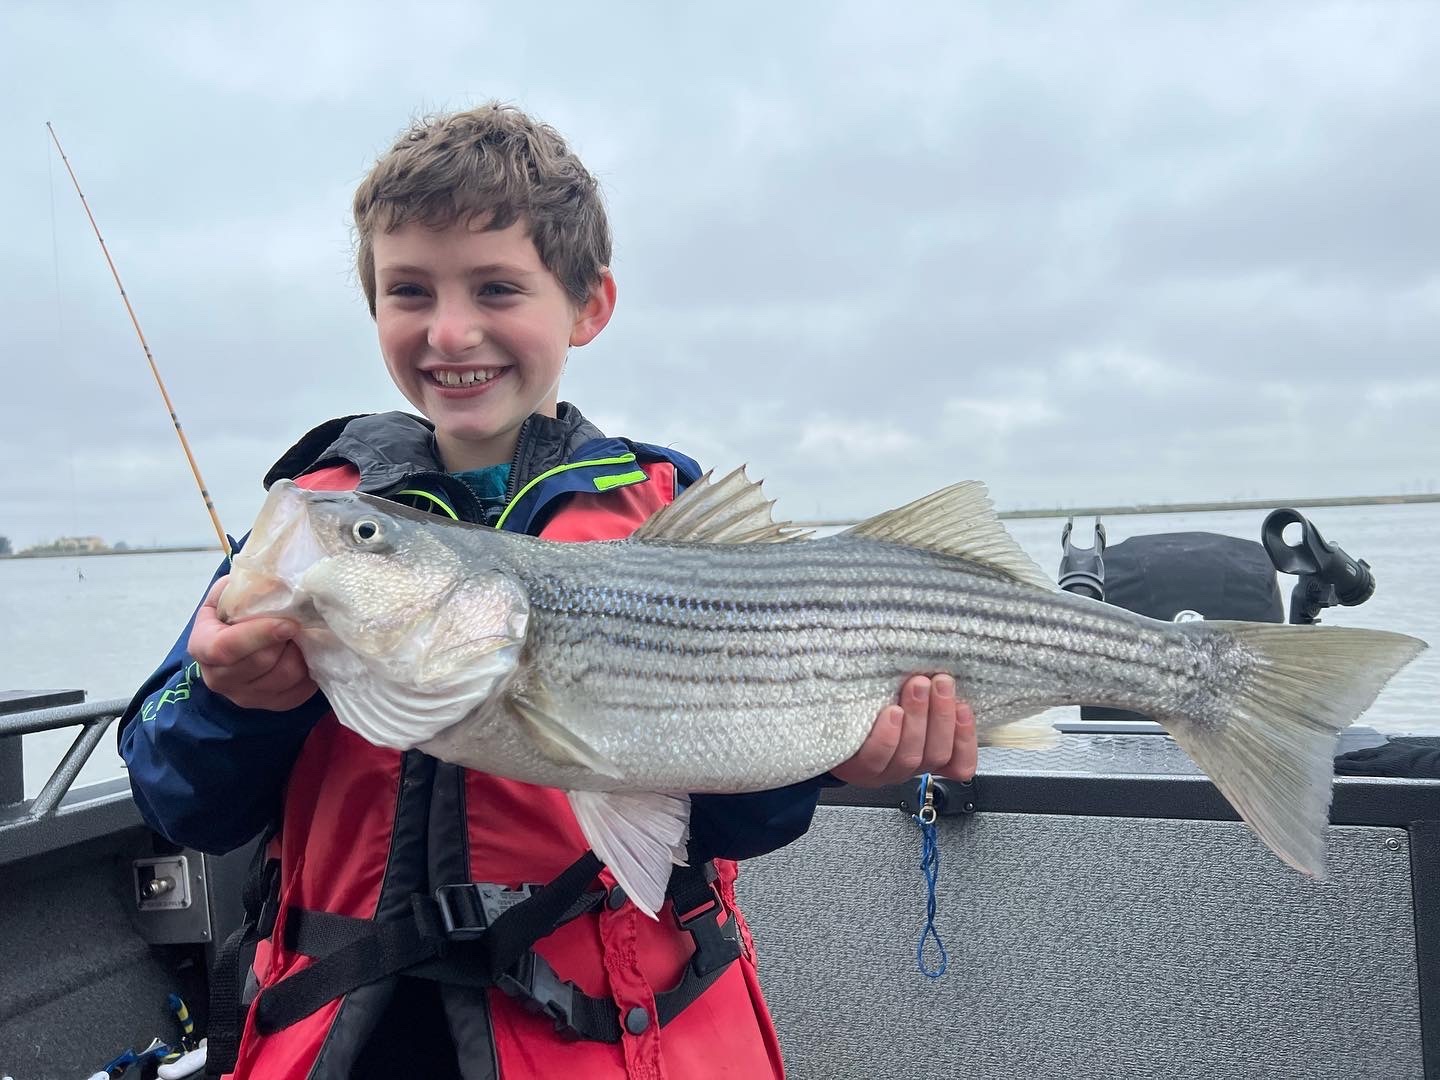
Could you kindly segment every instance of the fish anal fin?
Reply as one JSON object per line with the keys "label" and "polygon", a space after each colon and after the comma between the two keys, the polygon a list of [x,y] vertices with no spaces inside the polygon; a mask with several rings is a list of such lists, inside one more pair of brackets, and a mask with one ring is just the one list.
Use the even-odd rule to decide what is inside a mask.
{"label": "fish anal fin", "polygon": [[773,501],[764,499],[760,482],[750,481],[742,467],[715,482],[708,472],[677,497],[672,503],[656,512],[631,535],[632,540],[719,544],[768,543],[802,539],[810,534],[786,522],[776,523],[772,515]]}
{"label": "fish anal fin", "polygon": [[530,687],[523,691],[510,694],[507,700],[514,714],[518,718],[536,750],[556,764],[582,767],[603,776],[620,778],[624,775],[620,767],[589,743],[566,722],[554,699],[541,687]]}
{"label": "fish anal fin", "polygon": [[847,530],[847,534],[943,553],[983,565],[1020,583],[1054,592],[1055,584],[1009,534],[995,513],[985,485],[978,481],[965,481],[945,488],[906,505],[874,516]]}
{"label": "fish anal fin", "polygon": [[571,791],[567,794],[580,827],[592,849],[611,871],[619,885],[640,910],[654,919],[664,903],[672,865],[685,865],[689,829],[690,801],[689,796],[647,792],[611,792]]}

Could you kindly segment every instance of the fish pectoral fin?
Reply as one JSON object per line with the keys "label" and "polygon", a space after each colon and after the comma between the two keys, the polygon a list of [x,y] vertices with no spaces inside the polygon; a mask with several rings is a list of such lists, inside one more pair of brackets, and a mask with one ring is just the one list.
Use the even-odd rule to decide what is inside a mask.
{"label": "fish pectoral fin", "polygon": [[584,836],[597,856],[613,873],[619,885],[640,910],[654,919],[664,903],[672,865],[685,865],[690,805],[690,796],[645,792],[613,792],[569,791],[568,797]]}
{"label": "fish pectoral fin", "polygon": [[625,775],[620,767],[591,745],[566,722],[555,700],[540,687],[509,695],[509,703],[535,748],[548,759],[560,765],[580,766],[600,775],[620,779]]}
{"label": "fish pectoral fin", "polygon": [[978,481],[967,481],[952,485],[899,508],[881,513],[847,530],[847,534],[943,553],[983,565],[1020,583],[1055,592],[1056,585],[1010,535],[994,511],[986,486]]}
{"label": "fish pectoral fin", "polygon": [[811,534],[786,522],[774,522],[771,511],[774,502],[763,497],[760,483],[749,480],[742,465],[718,482],[712,482],[709,471],[691,485],[671,503],[657,511],[631,535],[632,540],[720,544],[766,543],[803,539]]}

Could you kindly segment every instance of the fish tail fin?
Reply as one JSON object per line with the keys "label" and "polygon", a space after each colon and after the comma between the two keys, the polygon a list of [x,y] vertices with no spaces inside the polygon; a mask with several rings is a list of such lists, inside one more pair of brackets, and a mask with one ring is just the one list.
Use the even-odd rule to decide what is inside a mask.
{"label": "fish tail fin", "polygon": [[1211,621],[1178,624],[1177,630],[1199,640],[1221,634],[1240,647],[1239,656],[1249,656],[1240,670],[1205,693],[1199,712],[1153,714],[1206,773],[1244,819],[1284,862],[1315,878],[1326,877],[1325,844],[1337,735],[1371,705],[1388,681],[1428,646],[1422,641],[1402,634],[1368,629]]}

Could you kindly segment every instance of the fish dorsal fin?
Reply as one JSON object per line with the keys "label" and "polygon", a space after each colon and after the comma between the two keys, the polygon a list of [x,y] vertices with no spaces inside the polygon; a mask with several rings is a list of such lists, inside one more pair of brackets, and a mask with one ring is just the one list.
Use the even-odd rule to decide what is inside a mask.
{"label": "fish dorsal fin", "polygon": [[846,533],[907,546],[940,552],[981,564],[1020,583],[1052,591],[1056,586],[1010,535],[995,513],[985,485],[978,481],[966,481],[948,487],[901,507],[874,516],[849,529]]}
{"label": "fish dorsal fin", "polygon": [[656,512],[631,535],[633,540],[718,544],[771,543],[805,538],[809,534],[787,522],[775,523],[771,513],[774,501],[763,498],[760,483],[749,480],[742,465],[716,483],[708,472],[688,488],[669,505]]}

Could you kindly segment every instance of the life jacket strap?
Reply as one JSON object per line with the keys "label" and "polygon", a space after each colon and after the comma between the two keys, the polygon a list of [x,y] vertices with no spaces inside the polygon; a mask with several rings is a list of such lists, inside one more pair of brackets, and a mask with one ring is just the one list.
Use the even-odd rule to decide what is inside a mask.
{"label": "life jacket strap", "polygon": [[258,840],[242,893],[244,920],[217,949],[211,972],[209,1016],[207,1032],[206,1078],[212,1080],[234,1070],[248,1002],[243,999],[244,973],[249,969],[255,943],[273,932],[278,906],[280,861],[269,857],[267,851],[273,832],[270,828]]}
{"label": "life jacket strap", "polygon": [[[623,1037],[622,1022],[612,998],[588,995],[574,983],[561,978],[544,956],[533,950],[533,939],[507,968],[489,979],[467,953],[473,942],[492,936],[512,937],[493,915],[502,901],[496,893],[514,893],[481,882],[437,889],[452,940],[462,943],[437,959],[411,969],[405,974],[449,984],[497,987],[532,1012],[550,1017],[557,1032],[566,1038],[615,1043]],[[713,862],[697,867],[674,867],[668,889],[676,925],[693,937],[694,952],[675,987],[655,994],[656,1019],[662,1028],[702,995],[742,953],[737,920],[725,907],[713,885],[716,874]],[[595,909],[609,894],[602,891],[582,894],[557,926]],[[516,903],[517,911],[531,901]]]}
{"label": "life jacket strap", "polygon": [[[381,922],[291,907],[285,914],[285,942],[290,950],[315,958],[310,966],[261,991],[255,1006],[256,1029],[264,1035],[282,1030],[358,987],[400,974],[447,984],[500,989],[532,1011],[548,1016],[563,1037],[615,1043],[624,1034],[616,1005],[609,997],[593,997],[557,973],[533,945],[562,925],[598,908],[608,895],[604,890],[587,890],[602,864],[589,852],[549,884],[518,900],[514,891],[484,883],[443,886],[432,896],[413,895],[409,917]],[[658,1023],[665,1025],[702,994],[741,953],[737,918],[725,908],[713,886],[714,866],[676,867],[668,889],[678,927],[691,935],[696,947],[678,985],[655,996]]]}

